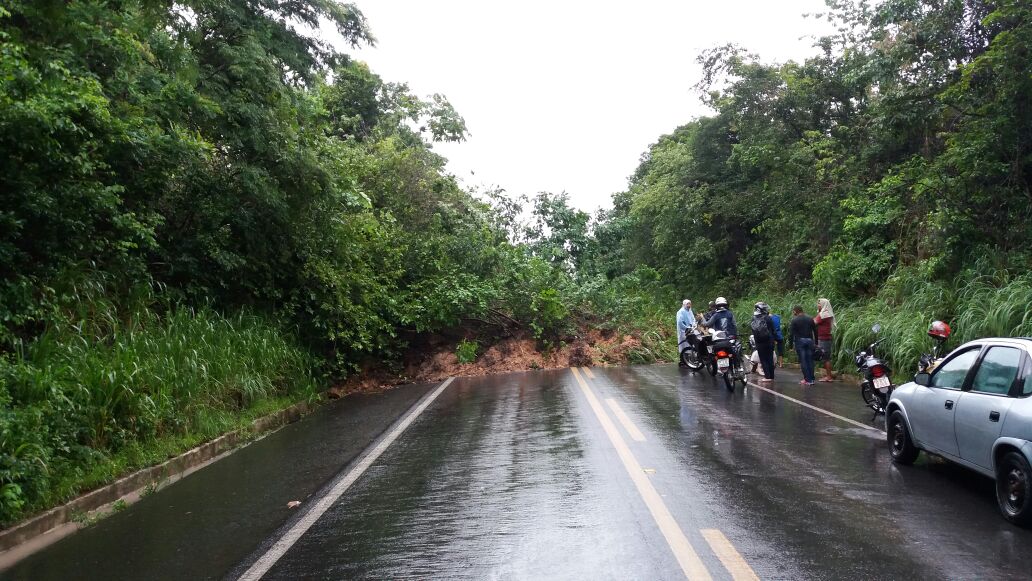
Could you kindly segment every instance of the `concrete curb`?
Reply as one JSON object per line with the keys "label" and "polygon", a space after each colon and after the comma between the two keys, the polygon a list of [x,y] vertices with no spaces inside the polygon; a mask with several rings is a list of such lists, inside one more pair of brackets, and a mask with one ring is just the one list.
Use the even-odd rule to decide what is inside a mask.
{"label": "concrete curb", "polygon": [[158,465],[143,469],[123,477],[114,482],[26,520],[0,532],[0,571],[15,562],[81,528],[75,520],[113,506],[120,500],[129,505],[142,497],[149,487],[170,484],[239,449],[241,443],[248,442],[250,436],[265,433],[294,422],[313,410],[316,406],[304,401],[282,410],[257,419],[249,426],[223,435]]}

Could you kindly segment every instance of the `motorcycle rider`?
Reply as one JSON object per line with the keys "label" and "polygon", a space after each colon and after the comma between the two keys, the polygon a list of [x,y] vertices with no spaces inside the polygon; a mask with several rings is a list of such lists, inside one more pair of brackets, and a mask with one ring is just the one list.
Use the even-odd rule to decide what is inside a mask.
{"label": "motorcycle rider", "polygon": [[714,302],[715,310],[712,315],[707,315],[702,322],[702,325],[710,329],[723,331],[727,334],[728,338],[734,338],[738,336],[737,329],[733,313],[728,308],[728,303],[726,298],[722,297],[717,297]]}
{"label": "motorcycle rider", "polygon": [[715,301],[709,301],[706,312],[697,314],[698,322],[701,325],[703,321],[711,317],[716,311]]}

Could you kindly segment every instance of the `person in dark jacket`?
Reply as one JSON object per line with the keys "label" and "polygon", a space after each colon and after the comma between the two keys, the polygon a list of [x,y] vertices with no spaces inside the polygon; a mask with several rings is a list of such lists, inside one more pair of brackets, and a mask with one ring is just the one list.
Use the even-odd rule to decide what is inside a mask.
{"label": "person in dark jacket", "polygon": [[765,384],[773,381],[775,368],[774,361],[774,345],[777,333],[773,322],[769,314],[769,306],[764,302],[755,303],[753,318],[750,325],[751,327],[764,376],[760,381]]}
{"label": "person in dark jacket", "polygon": [[704,313],[697,313],[698,323],[702,326],[703,321],[711,317],[716,312],[716,308],[715,301],[709,301],[706,312]]}
{"label": "person in dark jacket", "polygon": [[733,313],[728,308],[728,301],[723,297],[718,297],[714,302],[716,310],[712,315],[705,318],[701,324],[705,327],[714,330],[724,331],[729,338],[738,336],[737,329]]}
{"label": "person in dark jacket", "polygon": [[817,339],[817,327],[812,318],[804,312],[802,306],[796,304],[793,308],[793,316],[789,326],[789,344],[794,347],[800,362],[803,378],[799,383],[805,386],[812,386],[815,380],[814,373],[814,351]]}

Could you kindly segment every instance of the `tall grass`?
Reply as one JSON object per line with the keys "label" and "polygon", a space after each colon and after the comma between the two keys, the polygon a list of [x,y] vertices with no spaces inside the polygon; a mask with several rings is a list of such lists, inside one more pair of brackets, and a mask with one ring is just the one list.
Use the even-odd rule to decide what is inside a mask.
{"label": "tall grass", "polygon": [[27,512],[58,502],[80,490],[117,476],[119,471],[155,459],[154,449],[169,453],[214,437],[267,409],[270,402],[302,399],[316,394],[312,359],[276,327],[262,319],[242,313],[227,317],[207,308],[195,310],[176,306],[160,309],[146,301],[124,311],[84,291],[91,300],[78,303],[61,324],[55,325],[35,340],[0,360],[0,523],[7,523]]}
{"label": "tall grass", "polygon": [[[895,371],[896,381],[908,380],[916,368],[920,355],[931,350],[933,343],[926,333],[933,320],[945,320],[954,330],[946,348],[955,347],[967,341],[990,336],[1032,336],[1032,274],[1017,275],[1005,270],[993,270],[987,274],[976,276],[965,273],[950,281],[929,281],[904,270],[889,278],[877,295],[857,301],[836,303],[835,353],[834,364],[840,370],[853,370],[852,353],[864,348],[877,338],[885,339],[879,346],[879,354],[887,358]],[[752,305],[758,300],[764,300],[785,318],[794,303],[802,305],[808,314],[814,315],[818,295],[812,292],[797,291],[790,294],[766,296],[762,293],[737,301],[736,318],[745,322],[751,315]],[[877,337],[870,328],[876,323],[881,323],[882,331]]]}

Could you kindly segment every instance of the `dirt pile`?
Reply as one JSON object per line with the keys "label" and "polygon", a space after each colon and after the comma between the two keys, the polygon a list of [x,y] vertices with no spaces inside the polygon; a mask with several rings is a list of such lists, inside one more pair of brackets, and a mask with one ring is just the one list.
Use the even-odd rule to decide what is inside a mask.
{"label": "dirt pile", "polygon": [[347,393],[375,391],[402,383],[440,381],[453,376],[481,376],[490,374],[537,369],[550,369],[628,363],[628,354],[641,347],[640,339],[630,335],[619,335],[609,331],[590,330],[557,345],[548,346],[524,335],[500,339],[478,350],[478,356],[471,363],[461,363],[456,354],[456,342],[432,339],[421,348],[412,350],[405,356],[401,372],[391,372],[384,369],[370,368],[329,391],[330,397],[339,397]]}

